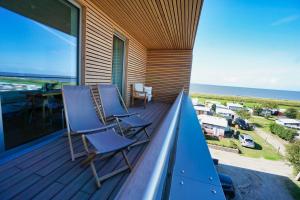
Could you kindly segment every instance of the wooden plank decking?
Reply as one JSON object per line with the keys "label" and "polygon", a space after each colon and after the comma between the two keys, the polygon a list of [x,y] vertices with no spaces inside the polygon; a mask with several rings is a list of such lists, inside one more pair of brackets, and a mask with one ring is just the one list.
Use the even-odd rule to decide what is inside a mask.
{"label": "wooden plank decking", "polygon": [[[89,166],[81,166],[82,158],[72,162],[70,158],[69,148],[66,137],[62,137],[38,149],[32,151],[22,156],[8,162],[0,166],[0,200],[11,199],[21,199],[19,200],[33,199],[112,199],[116,194],[128,176],[129,172],[120,174],[103,182],[101,188],[97,189],[91,170]],[[146,109],[139,107],[129,109],[133,112],[139,112],[144,119],[154,123],[148,129],[150,134],[154,133],[159,124],[169,108],[169,104],[157,103],[150,103]],[[96,166],[103,174],[124,165],[120,154],[113,157],[102,161],[96,161]],[[150,144],[139,145],[133,148],[128,152],[128,156],[133,166],[142,154],[145,147]],[[80,138],[74,139],[75,148],[79,150],[83,148]],[[140,133],[137,137],[144,137],[144,133]]]}

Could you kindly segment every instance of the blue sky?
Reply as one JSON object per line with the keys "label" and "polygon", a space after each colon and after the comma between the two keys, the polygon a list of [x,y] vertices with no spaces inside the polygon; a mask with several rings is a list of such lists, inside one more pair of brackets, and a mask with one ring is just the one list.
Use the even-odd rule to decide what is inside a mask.
{"label": "blue sky", "polygon": [[200,19],[193,55],[193,65],[191,82],[196,83],[262,88],[290,90],[300,91],[300,0],[205,0]]}
{"label": "blue sky", "polygon": [[34,21],[0,7],[0,25],[1,29],[0,34],[0,72],[35,73],[33,74],[72,76],[76,76],[76,38],[52,28],[46,26]]}

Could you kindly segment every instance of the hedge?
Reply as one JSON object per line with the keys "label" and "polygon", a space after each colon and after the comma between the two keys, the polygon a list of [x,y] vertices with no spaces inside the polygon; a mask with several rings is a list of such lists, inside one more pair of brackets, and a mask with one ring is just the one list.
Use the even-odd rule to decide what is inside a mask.
{"label": "hedge", "polygon": [[287,159],[291,162],[295,169],[297,173],[300,172],[300,141],[298,141],[296,142],[291,144],[287,146]]}
{"label": "hedge", "polygon": [[274,123],[271,123],[270,126],[270,131],[274,134],[287,141],[292,141],[295,136],[297,135],[297,131],[292,129],[285,128],[284,126]]}

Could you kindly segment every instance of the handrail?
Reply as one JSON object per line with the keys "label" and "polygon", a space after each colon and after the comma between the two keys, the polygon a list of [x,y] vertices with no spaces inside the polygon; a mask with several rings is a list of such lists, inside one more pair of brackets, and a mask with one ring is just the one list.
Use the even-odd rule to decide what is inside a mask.
{"label": "handrail", "polygon": [[180,113],[181,105],[184,92],[182,90],[177,97],[171,108],[168,113],[151,142],[148,146],[131,173],[117,195],[115,199],[133,199],[131,200],[140,199],[151,200],[156,198],[159,194],[159,190],[162,182],[165,177],[163,177],[168,166],[169,156],[173,146],[176,133],[177,125]]}

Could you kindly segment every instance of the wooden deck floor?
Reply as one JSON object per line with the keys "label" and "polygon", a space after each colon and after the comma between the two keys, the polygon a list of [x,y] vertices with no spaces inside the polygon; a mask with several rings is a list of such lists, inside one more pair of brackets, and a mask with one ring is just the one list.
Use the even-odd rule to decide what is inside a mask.
{"label": "wooden deck floor", "polygon": [[[41,200],[51,199],[112,199],[116,194],[128,176],[129,172],[123,173],[104,181],[101,188],[97,189],[91,170],[89,166],[82,167],[80,164],[83,158],[72,162],[70,159],[69,147],[67,141],[67,137],[62,137],[38,149],[32,151],[22,156],[8,162],[0,166],[0,200],[11,199],[18,199],[22,200],[31,199],[43,199]],[[144,119],[154,123],[148,129],[150,134],[154,133],[159,124],[169,108],[169,105],[160,103],[153,103],[148,105],[146,109],[140,108],[131,108],[130,111],[135,112],[139,112]],[[117,156],[101,161],[96,161],[96,167],[105,173],[124,165],[121,156]],[[134,165],[142,154],[147,144],[134,147],[130,150],[128,154],[130,160]],[[80,137],[74,140],[76,149],[82,149]],[[144,137],[143,132],[136,137]]]}

